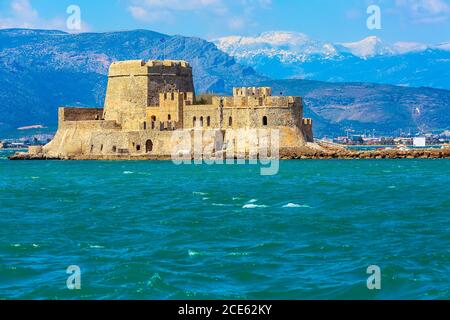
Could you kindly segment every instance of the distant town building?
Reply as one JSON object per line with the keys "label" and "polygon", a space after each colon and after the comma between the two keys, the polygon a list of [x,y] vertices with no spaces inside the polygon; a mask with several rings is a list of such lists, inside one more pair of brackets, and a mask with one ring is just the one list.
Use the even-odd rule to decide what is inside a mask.
{"label": "distant town building", "polygon": [[413,139],[413,143],[414,147],[426,147],[426,137],[416,137]]}

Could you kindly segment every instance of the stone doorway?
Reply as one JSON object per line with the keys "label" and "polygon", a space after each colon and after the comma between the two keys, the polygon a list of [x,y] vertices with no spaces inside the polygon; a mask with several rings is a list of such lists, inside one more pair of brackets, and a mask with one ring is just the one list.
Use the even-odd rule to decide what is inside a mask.
{"label": "stone doorway", "polygon": [[146,143],[146,153],[148,153],[152,152],[153,148],[153,142],[151,140],[147,140]]}

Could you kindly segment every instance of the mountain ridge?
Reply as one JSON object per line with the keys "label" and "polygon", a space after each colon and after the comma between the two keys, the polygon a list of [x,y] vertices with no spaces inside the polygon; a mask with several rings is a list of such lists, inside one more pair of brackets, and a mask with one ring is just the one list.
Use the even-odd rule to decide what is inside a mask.
{"label": "mountain ridge", "polygon": [[[411,52],[424,51],[428,49],[440,49],[446,51],[450,50],[450,41],[432,45],[422,43],[399,41],[393,44],[387,43],[377,36],[368,36],[358,41],[346,42],[327,42],[313,39],[304,33],[289,31],[268,31],[260,34],[254,37],[248,36],[239,36],[235,35],[222,37],[210,40],[214,43],[221,49],[226,52],[230,52],[231,50],[235,50],[232,55],[236,55],[236,50],[239,51],[246,48],[250,50],[263,47],[268,48],[279,49],[288,48],[299,53],[306,47],[313,47],[315,53],[320,53],[328,56],[330,51],[336,54],[345,52],[349,52],[361,58],[365,58],[373,56],[390,54],[391,55],[402,54]],[[325,48],[325,52],[320,50]],[[309,53],[306,49],[306,53]]]}
{"label": "mountain ridge", "polygon": [[324,42],[310,38],[307,34],[292,32],[267,32],[255,37],[249,37],[231,36],[212,40],[220,49],[234,57],[242,64],[251,66],[258,72],[272,79],[282,79],[291,78],[338,82],[366,82],[383,83],[416,87],[427,86],[445,89],[450,89],[450,44],[426,45],[420,43],[406,42],[398,42],[392,45],[384,42],[378,37],[372,36],[356,42],[336,43]]}

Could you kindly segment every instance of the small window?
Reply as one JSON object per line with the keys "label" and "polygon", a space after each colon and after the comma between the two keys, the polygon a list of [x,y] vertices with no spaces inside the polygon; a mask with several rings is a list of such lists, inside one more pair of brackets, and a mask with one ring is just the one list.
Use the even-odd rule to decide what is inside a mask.
{"label": "small window", "polygon": [[116,153],[115,152],[117,151],[117,147],[115,146],[112,147],[112,152]]}
{"label": "small window", "polygon": [[195,116],[193,118],[193,127],[196,127],[196,120],[197,120]]}
{"label": "small window", "polygon": [[207,126],[210,127],[211,123],[211,119],[209,115],[207,118]]}
{"label": "small window", "polygon": [[174,93],[172,91],[171,96],[171,100],[174,100]]}
{"label": "small window", "polygon": [[168,117],[168,121],[171,121],[171,115],[169,113]]}
{"label": "small window", "polygon": [[203,119],[204,121],[203,117],[204,116],[200,117],[200,127],[203,127]]}
{"label": "small window", "polygon": [[268,120],[267,116],[264,116],[262,120],[262,122],[263,126],[267,126],[268,124]]}
{"label": "small window", "polygon": [[147,128],[147,124],[144,120],[143,127],[145,131]]}
{"label": "small window", "polygon": [[103,144],[101,144],[100,151],[103,151]]}
{"label": "small window", "polygon": [[136,145],[136,150],[139,151],[141,150],[141,146],[140,145]]}
{"label": "small window", "polygon": [[231,127],[233,123],[232,117],[229,117],[228,125]]}
{"label": "small window", "polygon": [[91,145],[90,150],[91,154],[93,152],[94,146],[95,145]]}

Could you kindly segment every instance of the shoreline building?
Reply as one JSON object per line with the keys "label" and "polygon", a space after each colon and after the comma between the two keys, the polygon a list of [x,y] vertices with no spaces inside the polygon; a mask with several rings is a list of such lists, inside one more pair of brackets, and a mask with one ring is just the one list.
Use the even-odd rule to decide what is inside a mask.
{"label": "shoreline building", "polygon": [[208,95],[196,97],[193,84],[192,69],[186,61],[160,60],[147,61],[133,60],[112,63],[109,70],[107,89],[104,108],[81,108],[61,107],[58,111],[58,130],[53,140],[44,147],[31,147],[28,154],[45,158],[76,159],[160,158],[170,156],[174,146],[173,135],[174,131],[182,130],[194,136],[196,130],[212,130],[223,136],[223,143],[217,151],[227,151],[233,144],[229,137],[231,131],[241,129],[256,129],[279,130],[279,142],[280,150],[305,146],[309,142],[313,142],[312,119],[303,118],[303,106],[301,97],[285,96],[273,96],[271,88],[267,87],[233,88],[233,96],[222,96]]}

